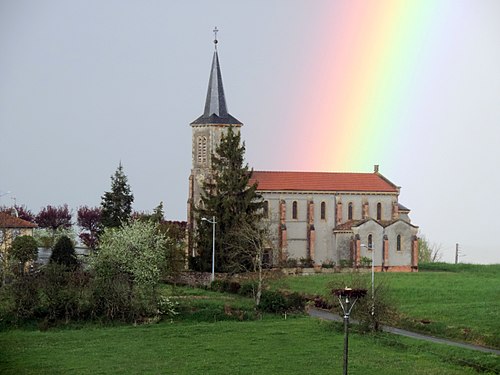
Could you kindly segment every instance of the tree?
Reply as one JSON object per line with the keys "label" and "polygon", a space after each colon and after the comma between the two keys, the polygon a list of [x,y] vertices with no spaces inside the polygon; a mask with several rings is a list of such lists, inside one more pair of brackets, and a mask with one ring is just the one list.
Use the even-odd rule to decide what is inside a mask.
{"label": "tree", "polygon": [[69,269],[74,269],[77,267],[78,263],[75,250],[73,243],[70,238],[66,236],[62,236],[56,243],[53,248],[52,253],[50,257],[50,263],[56,263],[64,266]]}
{"label": "tree", "polygon": [[[222,136],[221,141],[212,160],[212,174],[211,179],[207,180],[203,186],[202,201],[201,207],[196,210],[197,224],[197,248],[201,258],[201,267],[206,270],[210,269],[212,249],[212,228],[201,219],[216,217],[216,237],[215,266],[218,272],[229,272],[235,267],[231,263],[233,258],[228,252],[226,248],[231,231],[239,226],[248,225],[255,228],[261,218],[261,212],[263,205],[262,197],[256,191],[257,185],[248,186],[253,171],[249,169],[248,164],[243,164],[244,160],[245,144],[241,144],[239,131],[235,133],[230,126],[226,134]],[[234,243],[233,251],[243,248]],[[239,241],[233,235],[231,241]]]}
{"label": "tree", "polygon": [[103,193],[101,204],[102,212],[101,222],[103,226],[107,228],[111,227],[119,227],[128,222],[132,212],[132,205],[134,198],[129,185],[127,177],[124,173],[121,161],[114,175],[111,178],[111,191]]}
{"label": "tree", "polygon": [[437,262],[441,261],[442,257],[442,250],[440,244],[432,243],[429,242],[424,235],[418,237],[418,242],[419,248],[418,259],[419,263],[424,263]]}
{"label": "tree", "polygon": [[243,224],[232,228],[227,238],[228,259],[229,259],[228,267],[234,272],[251,272],[256,275],[254,295],[255,305],[257,308],[260,303],[263,287],[264,278],[263,267],[263,258],[266,251],[273,253],[274,243],[271,233],[269,222],[261,221],[260,225],[253,225],[250,221],[243,220]]}
{"label": "tree", "polygon": [[45,228],[50,229],[54,232],[60,228],[69,229],[72,227],[72,215],[66,203],[62,206],[57,207],[49,205],[41,209],[41,210],[36,217],[36,222],[40,228]]}
{"label": "tree", "polygon": [[96,313],[111,319],[136,320],[139,316],[151,316],[157,314],[159,305],[163,304],[158,288],[162,268],[165,262],[166,256],[172,245],[170,241],[158,232],[157,225],[149,221],[133,221],[116,229],[110,228],[106,229],[101,237],[100,250],[92,255],[90,264],[94,275],[94,302]]}
{"label": "tree", "polygon": [[26,263],[30,261],[36,260],[38,255],[38,246],[36,240],[31,236],[17,236],[13,241],[9,252],[12,257],[20,262],[20,266],[21,274],[23,274]]}
{"label": "tree", "polygon": [[98,238],[101,228],[101,223],[102,211],[100,207],[95,207],[81,206],[77,212],[77,223],[82,229],[79,236],[83,243],[88,247],[93,250],[97,249],[98,242]]}

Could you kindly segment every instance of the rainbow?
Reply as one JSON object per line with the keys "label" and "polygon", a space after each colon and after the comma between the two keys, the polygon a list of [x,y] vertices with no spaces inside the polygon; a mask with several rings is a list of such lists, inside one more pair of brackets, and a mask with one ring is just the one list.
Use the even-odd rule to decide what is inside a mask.
{"label": "rainbow", "polygon": [[295,105],[297,109],[306,96],[307,113],[299,113],[297,127],[294,131],[298,142],[307,142],[316,146],[300,167],[322,171],[366,171],[374,164],[389,165],[398,151],[398,143],[401,138],[410,134],[405,120],[415,104],[415,96],[420,92],[419,77],[428,62],[428,49],[432,41],[431,29],[437,22],[436,15],[444,3],[436,1],[403,1],[399,0],[377,1],[331,1],[323,12],[324,17],[315,27],[316,36],[308,48],[314,59],[307,62],[309,74]]}

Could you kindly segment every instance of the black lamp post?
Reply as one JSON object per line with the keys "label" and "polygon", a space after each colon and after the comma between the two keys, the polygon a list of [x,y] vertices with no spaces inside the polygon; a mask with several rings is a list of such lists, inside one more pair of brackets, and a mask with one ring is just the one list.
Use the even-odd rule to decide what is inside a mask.
{"label": "black lamp post", "polygon": [[346,375],[348,374],[348,331],[349,317],[352,310],[354,306],[358,299],[364,297],[368,291],[364,289],[352,289],[347,287],[343,289],[336,289],[331,292],[337,296],[343,312],[344,314],[344,346],[343,369],[343,374]]}

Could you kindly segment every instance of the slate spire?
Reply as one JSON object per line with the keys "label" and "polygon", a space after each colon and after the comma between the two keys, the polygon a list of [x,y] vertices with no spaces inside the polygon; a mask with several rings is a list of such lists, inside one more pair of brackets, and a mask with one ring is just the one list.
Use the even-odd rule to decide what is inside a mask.
{"label": "slate spire", "polygon": [[[217,124],[240,125],[242,123],[228,113],[226,103],[223,86],[220,66],[218,57],[217,46],[218,42],[216,38],[214,41],[215,49],[213,56],[212,64],[209,81],[204,111],[203,115],[191,123],[194,124]],[[215,33],[219,30],[215,29]]]}

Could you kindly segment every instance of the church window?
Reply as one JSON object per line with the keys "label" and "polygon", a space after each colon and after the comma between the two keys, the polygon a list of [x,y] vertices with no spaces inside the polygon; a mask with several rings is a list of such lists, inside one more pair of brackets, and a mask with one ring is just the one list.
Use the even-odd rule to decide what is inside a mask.
{"label": "church window", "polygon": [[369,234],[368,237],[368,249],[371,250],[373,249],[373,239],[372,234]]}
{"label": "church window", "polygon": [[269,201],[264,201],[263,206],[263,217],[265,218],[269,218]]}
{"label": "church window", "polygon": [[353,204],[351,201],[348,205],[348,220],[353,220]]}
{"label": "church window", "polygon": [[397,251],[401,251],[401,235],[397,235]]}
{"label": "church window", "polygon": [[382,220],[382,205],[379,201],[379,203],[377,203],[377,220]]}
{"label": "church window", "polygon": [[199,136],[197,140],[197,159],[198,163],[203,164],[207,163],[207,137],[205,136]]}
{"label": "church window", "polygon": [[321,202],[321,219],[324,220],[326,219],[326,204],[325,202]]}
{"label": "church window", "polygon": [[297,201],[294,201],[292,204],[292,219],[297,219],[298,217],[298,212]]}

